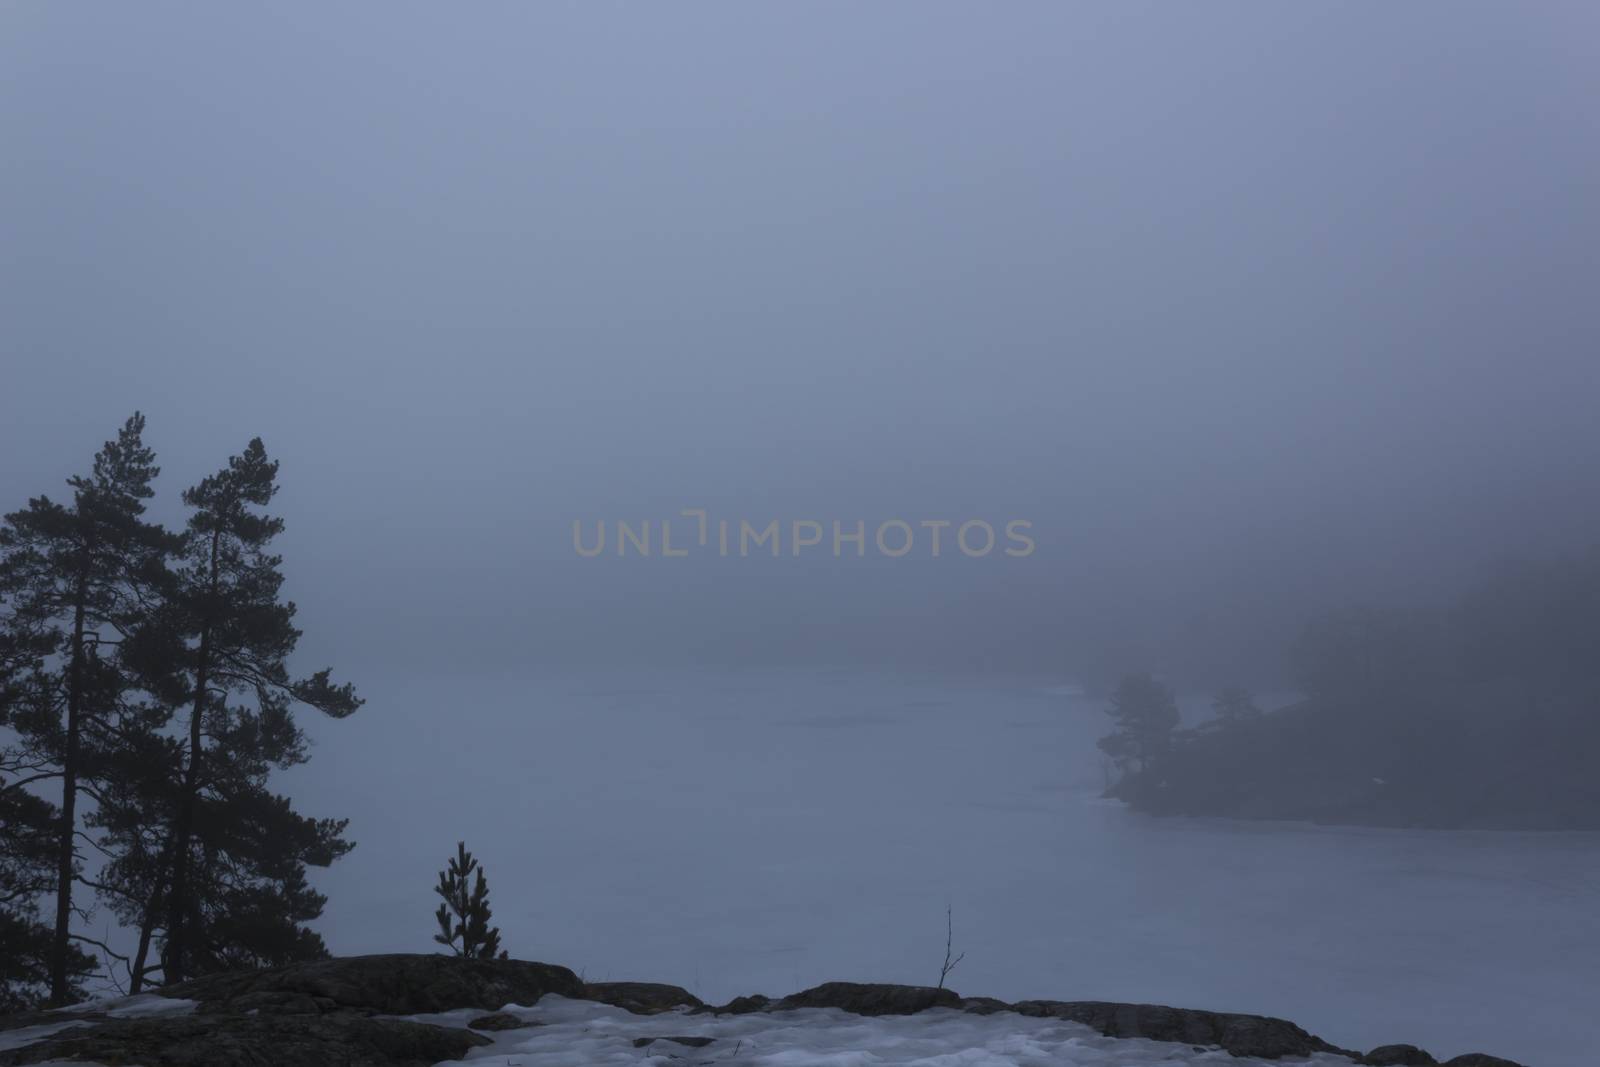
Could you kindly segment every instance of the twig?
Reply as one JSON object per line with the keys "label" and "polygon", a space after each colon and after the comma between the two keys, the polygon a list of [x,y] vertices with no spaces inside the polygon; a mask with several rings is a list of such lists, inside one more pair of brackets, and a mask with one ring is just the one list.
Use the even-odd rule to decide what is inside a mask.
{"label": "twig", "polygon": [[964,958],[965,953],[963,952],[952,959],[953,927],[952,908],[947,904],[947,942],[944,963],[942,967],[937,989],[943,989],[945,981],[949,974]]}

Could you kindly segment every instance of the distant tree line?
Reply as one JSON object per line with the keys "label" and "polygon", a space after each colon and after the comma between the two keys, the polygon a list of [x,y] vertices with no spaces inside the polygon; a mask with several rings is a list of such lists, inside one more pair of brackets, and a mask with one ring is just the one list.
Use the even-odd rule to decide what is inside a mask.
{"label": "distant tree line", "polygon": [[[270,550],[284,523],[266,511],[277,489],[277,468],[258,439],[180,496],[188,514],[182,530],[168,530],[144,517],[159,470],[143,438],[144,418],[135,413],[58,501],[42,494],[0,520],[0,1009],[72,1002],[96,971],[127,992],[212,971],[326,956],[322,939],[305,924],[320,914],[326,899],[307,885],[307,867],[327,865],[351,850],[343,820],[307,817],[268,787],[269,773],[307,760],[306,740],[293,715],[300,707],[343,718],[362,705],[351,686],[333,683],[329,670],[294,678],[286,665],[300,637],[294,604],[281,597],[281,558]],[[98,903],[138,937],[127,953],[80,933]]]}
{"label": "distant tree line", "polygon": [[1600,557],[1599,548],[1569,558],[1502,564],[1462,594],[1438,606],[1402,608],[1356,607],[1327,612],[1307,622],[1289,649],[1291,677],[1305,699],[1272,713],[1262,713],[1247,690],[1234,687],[1217,694],[1214,719],[1183,730],[1171,690],[1150,674],[1128,674],[1113,693],[1108,710],[1116,727],[1100,744],[1122,773],[1109,792],[1148,810],[1320,819],[1408,825],[1600,828],[1600,783],[1590,763],[1600,740]]}

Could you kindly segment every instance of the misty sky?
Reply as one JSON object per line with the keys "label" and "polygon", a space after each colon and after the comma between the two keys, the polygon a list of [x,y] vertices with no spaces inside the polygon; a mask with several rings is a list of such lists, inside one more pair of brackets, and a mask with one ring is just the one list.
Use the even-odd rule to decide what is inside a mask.
{"label": "misty sky", "polygon": [[[475,670],[579,659],[913,661],[1054,669],[1095,644],[1172,669],[1178,648],[1253,664],[1290,621],[1333,600],[1426,597],[1500,555],[1560,551],[1600,540],[1600,108],[1600,10],[1578,3],[1355,5],[330,5],[281,10],[189,5],[4,4],[0,17],[0,508],[54,492],[135,407],[163,464],[161,514],[177,518],[175,496],[258,433],[282,463],[285,567],[307,631],[304,654],[346,672]],[[1026,559],[577,559],[570,523],[668,517],[689,506],[737,520],[1029,519],[1039,549]]]}

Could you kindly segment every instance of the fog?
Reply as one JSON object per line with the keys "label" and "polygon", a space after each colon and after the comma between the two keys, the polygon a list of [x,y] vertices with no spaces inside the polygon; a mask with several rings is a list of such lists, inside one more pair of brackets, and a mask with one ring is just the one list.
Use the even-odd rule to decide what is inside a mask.
{"label": "fog", "polygon": [[[426,882],[472,816],[383,794],[430,770],[448,737],[586,752],[611,729],[602,707],[586,734],[544,728],[640,672],[702,672],[643,692],[701,693],[741,671],[853,671],[863,678],[980,677],[1013,700],[1079,682],[1096,698],[1124,670],[1158,671],[1189,703],[1224,682],[1287,691],[1286,649],[1308,617],[1350,604],[1442,605],[1503,559],[1573,555],[1600,542],[1600,259],[1600,9],[1574,2],[1369,5],[568,4],[211,6],[5,4],[0,19],[0,512],[63,486],[136,408],[163,469],[151,514],[180,526],[179,494],[259,435],[281,467],[285,591],[299,605],[299,667],[331,665],[370,699],[350,722],[312,722],[317,757],[287,780],[310,809],[351,816],[360,848],[319,883],[334,899],[322,928],[335,953],[417,943],[382,924],[429,910]],[[1359,996],[1318,1017],[1311,997],[1272,994],[1289,962],[1226,957],[1227,993],[1206,998],[1204,968],[1143,986],[1109,942],[1089,955],[1111,969],[1076,992],[1282,1011],[1349,1041],[1381,1038]],[[1025,928],[976,932],[974,992],[1054,996],[1060,969],[1015,963]],[[546,941],[640,973],[682,956],[667,915],[632,942]],[[1098,805],[1093,728],[1070,727],[1073,771],[1017,785]],[[811,941],[803,981],[856,965],[908,981],[898,932],[879,956]],[[625,848],[622,803],[564,814],[560,855],[577,864],[586,832]],[[934,926],[952,894],[973,914],[1043,902],[1006,897],[1006,876],[929,888]],[[469,806],[504,813],[523,788],[502,752]],[[721,996],[787,980],[738,954],[705,987]],[[1553,878],[1566,902],[1595,872],[1593,844],[1563,845]],[[1476,924],[1497,907],[1553,908],[1531,883],[1447,913]],[[1574,975],[1536,935],[1515,957],[1558,989]],[[715,843],[675,836],[651,865],[706,861]],[[585,882],[568,873],[530,932],[567,901],[581,930]],[[1456,845],[1428,845],[1445,886],[1471,880]],[[781,547],[741,551],[740,528],[777,521]],[[954,539],[970,519],[993,529],[994,550],[971,555]],[[650,520],[652,552],[618,551],[619,525]],[[820,904],[805,894],[785,920],[798,939],[838,927],[793,918]],[[1137,867],[1158,824],[1105,853]],[[1440,1035],[1479,1008],[1426,1003]],[[864,681],[831,711],[869,714],[876,691]],[[914,538],[902,557],[874,541],[896,519]],[[807,800],[802,839],[844,812]],[[535,859],[483,846],[507,870],[538,877]],[[1507,1054],[1572,1052],[1519,1031]],[[834,751],[894,752],[851,728]],[[997,766],[1031,745],[996,726]],[[1298,865],[1323,839],[1298,837],[1275,853]],[[761,716],[793,703],[763,674]],[[681,735],[665,747],[701,776],[696,747]],[[795,522],[817,522],[819,544],[794,547]],[[388,876],[418,882],[364,908]],[[716,696],[691,736],[738,704]],[[818,756],[816,789],[846,771]],[[1335,960],[1336,983],[1375,980]]]}
{"label": "fog", "polygon": [[[56,487],[135,406],[146,412],[171,495],[259,433],[283,464],[284,552],[313,658],[449,669],[588,659],[986,662],[1053,671],[1087,639],[1177,650],[1193,635],[1269,671],[1274,628],[1322,603],[1432,585],[1497,557],[1594,541],[1596,274],[1596,14],[1586,5],[1465,5],[1355,11],[1024,6],[984,15],[952,5],[631,11],[595,6],[487,7],[470,16],[424,7],[225,13],[152,5],[112,12],[13,4],[0,45],[5,385],[0,489],[9,501]],[[952,519],[1031,520],[1038,550],[1025,559],[792,560],[577,558],[571,523],[672,518],[687,507],[754,522]]]}

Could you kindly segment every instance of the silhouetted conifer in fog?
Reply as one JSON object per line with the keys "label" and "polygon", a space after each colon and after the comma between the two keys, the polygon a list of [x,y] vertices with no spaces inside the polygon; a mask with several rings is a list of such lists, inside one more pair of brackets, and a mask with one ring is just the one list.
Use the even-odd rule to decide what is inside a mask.
{"label": "silhouetted conifer in fog", "polygon": [[[223,469],[182,494],[190,513],[168,612],[174,639],[168,652],[189,704],[183,768],[175,793],[169,839],[157,850],[168,858],[162,967],[167,982],[180,981],[193,970],[281,961],[324,952],[321,941],[299,924],[319,914],[324,900],[304,884],[304,866],[328,864],[353,847],[341,837],[345,821],[305,819],[264,787],[269,771],[305,761],[304,736],[293,720],[293,706],[301,703],[336,718],[351,714],[362,704],[350,685],[333,685],[327,669],[302,680],[291,679],[285,663],[299,639],[294,603],[280,601],[281,559],[267,550],[283,522],[262,512],[276,492],[277,465],[256,438]],[[235,694],[248,698],[247,703],[229,704]]]}
{"label": "silhouetted conifer in fog", "polygon": [[439,881],[434,890],[443,900],[434,914],[440,931],[433,936],[435,941],[449,948],[458,956],[469,958],[508,958],[508,954],[499,948],[499,930],[489,926],[491,912],[488,901],[488,887],[483,869],[465,848],[463,842],[458,842],[458,853],[439,874]]}
{"label": "silhouetted conifer in fog", "polygon": [[[27,790],[28,784],[56,773],[53,763],[41,761],[39,754],[20,742],[0,749],[0,1013],[36,1008],[49,997],[54,940],[53,926],[40,920],[38,901],[56,888],[60,812],[57,806]],[[0,730],[12,730],[26,702],[36,700],[47,643],[24,624],[0,628]],[[72,945],[67,960],[68,992],[76,997],[80,979],[93,970],[97,962]]]}
{"label": "silhouetted conifer in fog", "polygon": [[[20,777],[0,780],[0,1013],[35,1008],[49,999],[54,952],[53,926],[39,919],[37,900],[55,889],[59,808],[16,784]],[[97,968],[97,960],[70,942],[63,962],[69,999],[79,995],[81,980]],[[0,759],[0,769],[9,776],[22,770],[12,754]]]}
{"label": "silhouetted conifer in fog", "polygon": [[1179,724],[1180,718],[1173,692],[1150,674],[1141,672],[1124,676],[1111,696],[1107,713],[1115,721],[1116,731],[1100,740],[1099,747],[1111,757],[1122,771],[1141,773],[1155,760],[1170,749],[1173,732]]}
{"label": "silhouetted conifer in fog", "polygon": [[162,711],[129,706],[130,686],[117,650],[143,626],[149,604],[164,577],[164,558],[174,545],[168,533],[141,518],[157,471],[153,452],[142,443],[144,418],[136,412],[95,457],[90,475],[71,477],[72,502],[61,505],[43,496],[31,499],[25,509],[7,515],[0,529],[0,597],[6,602],[4,654],[9,657],[5,719],[19,740],[12,757],[28,770],[0,788],[14,790],[38,781],[59,780],[62,798],[55,816],[54,922],[49,957],[49,1001],[64,1004],[73,996],[72,972],[81,960],[72,945],[73,889],[80,876],[78,795],[106,781],[105,753],[162,725]]}

